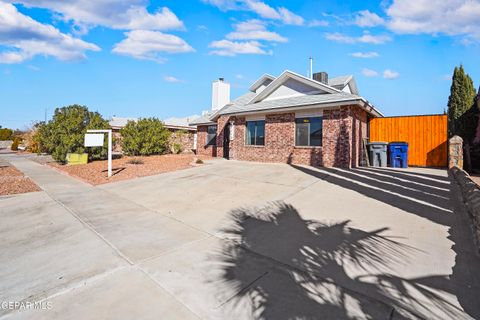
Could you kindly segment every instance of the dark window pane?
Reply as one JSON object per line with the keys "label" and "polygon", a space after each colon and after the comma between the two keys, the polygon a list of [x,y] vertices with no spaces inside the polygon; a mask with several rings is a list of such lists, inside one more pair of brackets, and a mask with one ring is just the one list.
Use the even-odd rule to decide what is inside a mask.
{"label": "dark window pane", "polygon": [[216,136],[217,126],[215,125],[210,125],[212,126],[208,126],[207,131],[207,139],[206,144],[209,145],[215,145],[216,143]]}
{"label": "dark window pane", "polygon": [[215,125],[212,125],[208,126],[208,134],[216,134],[217,126]]}
{"label": "dark window pane", "polygon": [[308,146],[309,132],[309,119],[307,118],[302,118],[300,119],[296,119],[296,143],[294,143],[298,146]]}
{"label": "dark window pane", "polygon": [[256,145],[264,145],[265,143],[265,121],[257,121],[256,124]]}
{"label": "dark window pane", "polygon": [[249,121],[247,122],[246,123],[247,130],[246,133],[246,144],[249,145],[253,145],[255,140],[255,122]]}
{"label": "dark window pane", "polygon": [[310,146],[321,146],[322,144],[322,118],[320,117],[316,117],[314,118],[310,118]]}

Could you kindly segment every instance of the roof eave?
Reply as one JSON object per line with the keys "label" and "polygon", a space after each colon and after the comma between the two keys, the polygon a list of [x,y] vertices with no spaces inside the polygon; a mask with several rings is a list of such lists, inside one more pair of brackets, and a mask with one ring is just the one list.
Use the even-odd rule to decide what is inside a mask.
{"label": "roof eave", "polygon": [[[299,110],[306,109],[311,109],[314,105],[323,108],[337,107],[340,106],[356,104],[362,105],[367,101],[359,96],[359,98],[355,98],[336,101],[322,102],[317,102],[307,103],[300,105],[271,109],[263,109],[247,111],[239,112],[233,112],[229,113],[221,114],[221,116],[225,115],[226,116],[236,115],[240,116],[258,113],[270,113],[290,111],[293,109]],[[383,115],[379,112],[374,107],[369,104],[369,105],[383,117]],[[367,113],[370,111],[366,109]]]}
{"label": "roof eave", "polygon": [[377,117],[384,117],[384,114],[377,109],[367,100],[363,98],[361,98],[361,101],[364,105],[365,110],[371,114]]}

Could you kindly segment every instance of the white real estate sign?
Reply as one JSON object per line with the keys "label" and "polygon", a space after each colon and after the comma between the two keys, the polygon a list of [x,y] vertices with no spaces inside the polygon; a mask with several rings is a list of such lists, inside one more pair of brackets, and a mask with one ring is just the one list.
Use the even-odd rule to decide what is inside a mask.
{"label": "white real estate sign", "polygon": [[100,147],[104,145],[104,134],[102,133],[88,133],[86,134],[85,135],[85,144],[84,142],[85,147]]}
{"label": "white real estate sign", "polygon": [[104,145],[104,134],[107,133],[108,143],[108,156],[107,154],[108,162],[108,177],[112,176],[112,129],[104,129],[102,130],[87,130],[87,133],[85,135],[85,147],[99,147]]}

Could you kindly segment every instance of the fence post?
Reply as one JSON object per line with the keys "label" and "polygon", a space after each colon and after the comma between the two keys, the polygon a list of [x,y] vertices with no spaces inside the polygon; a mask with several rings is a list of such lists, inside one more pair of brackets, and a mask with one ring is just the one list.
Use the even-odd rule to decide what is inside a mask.
{"label": "fence post", "polygon": [[463,139],[456,135],[449,139],[449,150],[448,154],[449,160],[449,169],[453,167],[457,167],[461,169],[463,169]]}

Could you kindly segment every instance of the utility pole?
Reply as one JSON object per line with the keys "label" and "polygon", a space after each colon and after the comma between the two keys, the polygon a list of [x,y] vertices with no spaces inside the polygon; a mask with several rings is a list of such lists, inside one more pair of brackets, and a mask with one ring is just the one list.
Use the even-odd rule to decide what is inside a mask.
{"label": "utility pole", "polygon": [[45,125],[47,121],[47,108],[45,108],[44,119]]}
{"label": "utility pole", "polygon": [[309,75],[312,80],[313,78],[313,59],[310,55],[309,59],[310,63],[310,75]]}

